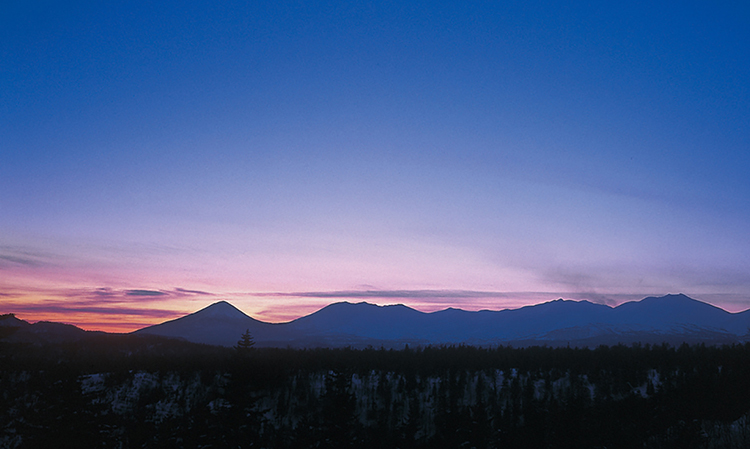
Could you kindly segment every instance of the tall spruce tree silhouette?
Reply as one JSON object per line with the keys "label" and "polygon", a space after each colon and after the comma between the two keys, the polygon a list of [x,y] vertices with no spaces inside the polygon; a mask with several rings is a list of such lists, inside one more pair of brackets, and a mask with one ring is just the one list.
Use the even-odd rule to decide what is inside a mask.
{"label": "tall spruce tree silhouette", "polygon": [[250,352],[255,344],[254,340],[248,328],[245,333],[242,334],[241,339],[237,343],[235,347],[236,351],[241,354],[246,354]]}

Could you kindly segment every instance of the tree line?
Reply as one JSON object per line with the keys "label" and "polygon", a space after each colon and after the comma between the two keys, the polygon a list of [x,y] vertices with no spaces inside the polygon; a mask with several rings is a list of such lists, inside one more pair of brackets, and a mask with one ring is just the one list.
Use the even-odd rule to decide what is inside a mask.
{"label": "tree line", "polygon": [[367,448],[512,447],[583,448],[587,447],[718,448],[748,447],[750,440],[750,344],[725,346],[685,345],[625,345],[584,348],[439,346],[401,349],[306,349],[254,348],[249,333],[236,348],[219,348],[154,337],[104,336],[94,341],[44,345],[0,344],[0,422],[7,423],[0,431],[0,447],[113,447],[352,447]]}

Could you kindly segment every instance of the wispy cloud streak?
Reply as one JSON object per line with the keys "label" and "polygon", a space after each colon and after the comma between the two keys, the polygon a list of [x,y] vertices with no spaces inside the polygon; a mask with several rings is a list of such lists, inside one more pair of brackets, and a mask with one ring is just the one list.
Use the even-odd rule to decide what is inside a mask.
{"label": "wispy cloud streak", "polygon": [[44,268],[54,266],[60,261],[61,256],[45,251],[18,245],[4,245],[0,247],[0,269],[6,268],[11,269],[20,267],[31,268]]}
{"label": "wispy cloud streak", "polygon": [[163,296],[168,294],[166,293],[161,291],[145,290],[127,290],[125,294],[125,295],[130,296]]}
{"label": "wispy cloud streak", "polygon": [[70,314],[75,313],[79,314],[81,313],[116,316],[123,316],[127,315],[134,316],[156,318],[170,318],[180,314],[173,310],[161,309],[130,308],[126,307],[106,307],[76,304],[42,304],[18,305],[12,305],[5,308],[4,312],[17,313],[34,313],[39,312],[48,313]]}
{"label": "wispy cloud streak", "polygon": [[21,265],[29,267],[37,267],[43,265],[40,261],[29,257],[25,257],[3,254],[0,257],[0,267],[9,263],[16,265]]}
{"label": "wispy cloud streak", "polygon": [[69,307],[77,307],[121,304],[125,308],[129,304],[143,304],[153,302],[161,302],[166,299],[172,300],[201,298],[217,296],[213,293],[202,291],[177,288],[170,290],[128,289],[116,289],[108,287],[101,287],[97,288],[62,289],[46,288],[29,288],[21,290],[14,288],[7,288],[0,293],[0,297],[12,298],[22,302],[28,296],[46,298],[38,304],[47,304],[62,303]]}
{"label": "wispy cloud streak", "polygon": [[191,290],[180,288],[175,288],[175,292],[177,292],[189,295],[193,295],[212,296],[216,296],[214,293],[206,292],[205,291]]}
{"label": "wispy cloud streak", "polygon": [[445,298],[450,299],[473,298],[504,298],[509,297],[509,293],[501,292],[461,290],[366,290],[362,291],[358,290],[340,290],[336,291],[287,292],[256,293],[255,296],[269,296],[288,297],[311,298],[422,298]]}

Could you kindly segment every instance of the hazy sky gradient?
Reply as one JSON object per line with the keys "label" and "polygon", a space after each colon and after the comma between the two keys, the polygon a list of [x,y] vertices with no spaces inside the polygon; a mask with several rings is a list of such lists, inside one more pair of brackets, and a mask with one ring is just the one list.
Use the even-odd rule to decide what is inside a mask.
{"label": "hazy sky gradient", "polygon": [[428,311],[446,307],[502,309],[563,297],[615,304],[647,295],[682,292],[733,311],[750,309],[750,26],[748,2],[575,2],[562,5],[557,2],[68,2],[8,1],[0,5],[0,310],[24,318],[72,322],[87,328],[130,330],[227,299],[254,317],[276,321],[292,319],[337,300],[403,303]]}

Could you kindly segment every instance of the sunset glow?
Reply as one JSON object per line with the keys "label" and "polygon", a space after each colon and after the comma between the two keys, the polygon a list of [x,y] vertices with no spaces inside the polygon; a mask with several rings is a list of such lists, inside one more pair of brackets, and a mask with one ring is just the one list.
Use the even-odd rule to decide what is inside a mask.
{"label": "sunset glow", "polygon": [[452,307],[469,310],[514,308],[562,298],[615,305],[647,296],[681,292],[733,312],[750,309],[750,12],[746,6],[589,4],[432,2],[428,4],[227,2],[169,2],[56,5],[43,9],[20,1],[4,7],[0,19],[0,282],[0,313],[15,313],[20,319],[60,321],[91,330],[127,332],[187,314],[224,299],[256,319],[287,322],[338,301],[404,304],[426,312]]}

